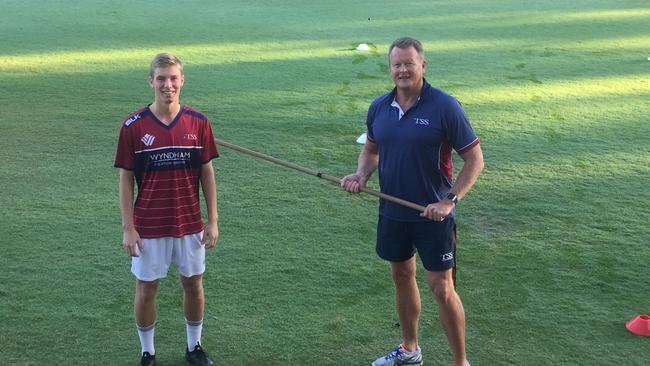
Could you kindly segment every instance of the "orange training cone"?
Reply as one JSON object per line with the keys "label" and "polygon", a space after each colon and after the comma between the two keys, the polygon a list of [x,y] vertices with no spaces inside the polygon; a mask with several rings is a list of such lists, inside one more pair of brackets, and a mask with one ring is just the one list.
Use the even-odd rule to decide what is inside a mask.
{"label": "orange training cone", "polygon": [[648,315],[642,314],[627,322],[626,327],[629,331],[635,334],[642,336],[646,336],[650,337],[650,316]]}

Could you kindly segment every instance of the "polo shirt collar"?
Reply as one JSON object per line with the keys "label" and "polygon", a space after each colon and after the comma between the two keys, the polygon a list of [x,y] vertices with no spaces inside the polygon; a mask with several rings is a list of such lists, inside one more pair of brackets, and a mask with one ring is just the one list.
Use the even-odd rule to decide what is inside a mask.
{"label": "polo shirt collar", "polygon": [[[396,100],[396,92],[397,88],[395,87],[391,93],[392,99],[390,106],[393,107],[397,108],[399,113],[399,120],[400,118],[400,121],[404,114],[404,112],[399,104]],[[430,86],[428,82],[423,77],[423,85],[419,96],[418,97],[414,106],[418,104]]]}

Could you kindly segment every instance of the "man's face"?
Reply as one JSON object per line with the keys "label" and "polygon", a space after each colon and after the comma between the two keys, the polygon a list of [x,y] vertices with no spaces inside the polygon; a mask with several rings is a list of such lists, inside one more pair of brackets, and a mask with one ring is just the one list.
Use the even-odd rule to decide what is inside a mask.
{"label": "man's face", "polygon": [[418,86],[422,81],[426,66],[426,61],[418,53],[414,47],[410,47],[403,49],[398,47],[394,47],[389,56],[391,75],[396,87],[400,89],[409,89]]}
{"label": "man's face", "polygon": [[155,68],[153,76],[149,80],[150,86],[155,90],[155,100],[166,104],[179,103],[181,89],[184,83],[184,77],[178,65],[173,65],[169,66]]}

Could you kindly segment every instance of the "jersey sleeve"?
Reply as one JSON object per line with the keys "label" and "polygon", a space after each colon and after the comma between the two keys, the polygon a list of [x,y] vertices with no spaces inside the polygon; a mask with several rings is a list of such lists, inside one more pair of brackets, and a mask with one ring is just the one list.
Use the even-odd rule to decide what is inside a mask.
{"label": "jersey sleeve", "polygon": [[218,150],[216,145],[215,140],[209,120],[205,120],[203,128],[202,139],[202,146],[203,146],[201,159],[203,164],[204,164],[219,156]]}
{"label": "jersey sleeve", "polygon": [[129,129],[125,126],[122,126],[120,130],[117,146],[115,159],[114,164],[115,167],[130,170],[135,170],[135,153],[133,143],[130,137]]}
{"label": "jersey sleeve", "polygon": [[452,97],[449,102],[446,108],[444,122],[446,126],[447,138],[453,149],[460,153],[470,150],[479,143],[479,141],[465,113],[460,104],[456,99]]}

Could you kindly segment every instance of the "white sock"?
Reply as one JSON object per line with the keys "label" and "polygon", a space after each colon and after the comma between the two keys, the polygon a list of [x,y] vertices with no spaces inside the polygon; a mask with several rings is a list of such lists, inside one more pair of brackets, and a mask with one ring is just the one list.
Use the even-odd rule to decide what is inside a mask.
{"label": "white sock", "polygon": [[141,353],[148,352],[152,355],[155,355],[154,339],[155,329],[155,323],[149,326],[143,327],[136,325],[141,345]]}
{"label": "white sock", "polygon": [[193,351],[196,345],[200,344],[202,331],[202,320],[194,321],[186,320],[187,341],[187,345],[190,352]]}

